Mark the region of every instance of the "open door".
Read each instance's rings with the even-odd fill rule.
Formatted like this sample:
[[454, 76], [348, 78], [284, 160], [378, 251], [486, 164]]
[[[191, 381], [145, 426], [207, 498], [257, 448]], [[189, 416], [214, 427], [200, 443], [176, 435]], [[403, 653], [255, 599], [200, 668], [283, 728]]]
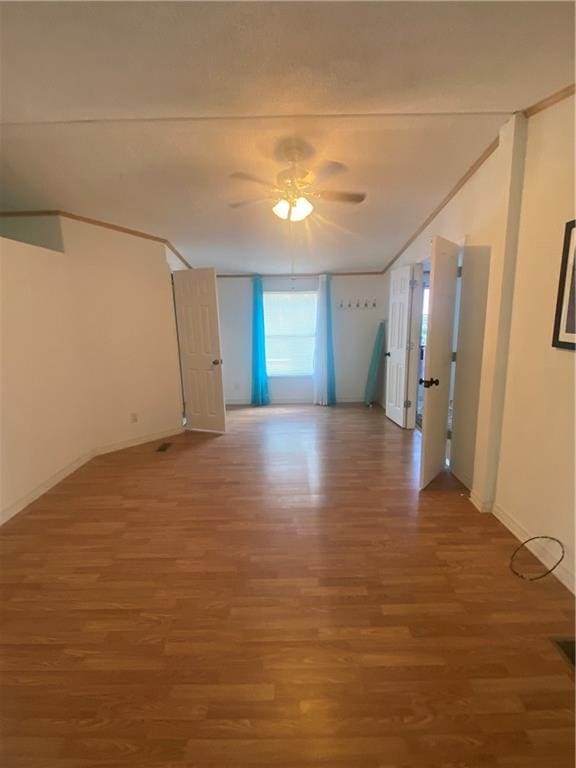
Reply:
[[431, 246], [429, 300], [427, 342], [424, 365], [424, 398], [420, 476], [420, 489], [425, 488], [445, 467], [452, 353], [459, 246], [441, 237], [433, 237]]
[[388, 345], [386, 355], [388, 359], [386, 370], [386, 415], [399, 426], [410, 429], [415, 428], [416, 414], [417, 380], [412, 373], [418, 366], [419, 339], [422, 309], [422, 264], [414, 264], [395, 269], [391, 272], [388, 329]]
[[451, 434], [450, 471], [468, 489], [472, 489], [481, 376], [490, 263], [490, 248], [485, 246], [468, 246], [463, 248], [462, 269], [457, 341], [457, 356]]
[[418, 374], [420, 354], [420, 343], [422, 327], [423, 292], [424, 288], [423, 279], [423, 265], [419, 263], [412, 266], [409, 332], [408, 346], [408, 356], [407, 391], [405, 425], [407, 429], [415, 429], [416, 423], [418, 388]]
[[175, 271], [173, 275], [175, 300], [186, 425], [186, 429], [221, 432], [225, 431], [225, 407], [223, 389], [216, 277], [214, 268]]
[[386, 388], [386, 415], [399, 426], [406, 427], [406, 410], [408, 374], [411, 295], [412, 265], [408, 265], [391, 270], [387, 349]]

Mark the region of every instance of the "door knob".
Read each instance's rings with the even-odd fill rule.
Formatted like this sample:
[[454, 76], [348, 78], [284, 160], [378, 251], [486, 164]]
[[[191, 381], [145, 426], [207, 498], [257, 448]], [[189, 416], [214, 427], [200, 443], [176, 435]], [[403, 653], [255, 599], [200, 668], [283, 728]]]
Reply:
[[430, 388], [432, 386], [438, 386], [439, 384], [439, 379], [435, 378], [425, 379], [420, 378], [419, 380], [419, 384], [424, 384], [422, 385], [426, 388]]
[[386, 357], [390, 357], [391, 355], [391, 353], [389, 352], [387, 352], [383, 355]]
[[219, 365], [223, 363], [222, 359], [216, 359], [212, 361], [212, 365]]

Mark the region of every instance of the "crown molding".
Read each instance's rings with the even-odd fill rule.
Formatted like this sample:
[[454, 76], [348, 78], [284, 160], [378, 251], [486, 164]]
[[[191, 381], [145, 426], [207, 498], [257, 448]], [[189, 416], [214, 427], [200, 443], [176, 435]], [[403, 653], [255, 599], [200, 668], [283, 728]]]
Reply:
[[[383, 272], [388, 271], [391, 267], [455, 196], [485, 162], [496, 150], [499, 144], [499, 139], [497, 138], [488, 146], [456, 184], [412, 235], [405, 243], [383, 270]], [[576, 84], [571, 84], [528, 107], [521, 112], [526, 118], [530, 118], [568, 98], [576, 93]]]
[[[379, 275], [385, 274], [419, 236], [424, 231], [487, 160], [497, 150], [500, 138], [496, 137], [471, 166], [398, 251], [383, 269], [374, 271], [356, 272], [327, 273], [335, 277]], [[52, 210], [44, 211], [24, 211], [0, 212], [0, 217], [31, 216], [39, 216], [56, 215], [131, 235], [158, 242], [163, 244], [188, 268], [193, 268], [168, 239], [140, 231], [64, 211]], [[530, 118], [572, 96], [576, 93], [576, 84], [571, 84], [550, 95], [521, 111], [526, 118]], [[299, 273], [295, 274], [269, 274], [260, 276], [267, 277], [290, 277], [297, 278], [314, 277], [321, 273]], [[224, 278], [231, 278], [250, 277], [256, 273], [226, 273], [218, 276]]]
[[576, 91], [576, 84], [571, 84], [541, 100], [523, 110], [523, 114], [527, 119], [553, 106], [567, 98], [574, 95]]
[[420, 225], [386, 266], [382, 271], [383, 273], [389, 270], [392, 266], [405, 252], [409, 247], [422, 233], [456, 195], [486, 161], [497, 149], [499, 145], [499, 138], [497, 137], [483, 152], [430, 214]]

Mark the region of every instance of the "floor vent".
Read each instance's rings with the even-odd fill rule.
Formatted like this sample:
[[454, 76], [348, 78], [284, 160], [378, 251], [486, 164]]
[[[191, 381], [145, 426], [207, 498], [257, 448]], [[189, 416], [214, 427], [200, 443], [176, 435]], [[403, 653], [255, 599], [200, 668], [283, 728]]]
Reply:
[[575, 664], [575, 639], [555, 639], [554, 642], [568, 661], [574, 666]]
[[168, 450], [172, 443], [168, 442], [164, 442], [160, 444], [156, 450], [158, 452], [164, 452]]

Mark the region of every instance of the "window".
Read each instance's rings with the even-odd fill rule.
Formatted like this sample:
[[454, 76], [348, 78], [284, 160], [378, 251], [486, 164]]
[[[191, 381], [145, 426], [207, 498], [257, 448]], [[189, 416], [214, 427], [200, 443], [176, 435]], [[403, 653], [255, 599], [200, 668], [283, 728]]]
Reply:
[[313, 364], [316, 318], [316, 292], [264, 292], [264, 310], [267, 372], [269, 376], [310, 376], [313, 372]]

